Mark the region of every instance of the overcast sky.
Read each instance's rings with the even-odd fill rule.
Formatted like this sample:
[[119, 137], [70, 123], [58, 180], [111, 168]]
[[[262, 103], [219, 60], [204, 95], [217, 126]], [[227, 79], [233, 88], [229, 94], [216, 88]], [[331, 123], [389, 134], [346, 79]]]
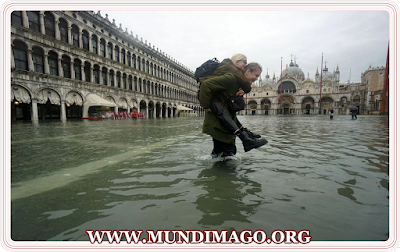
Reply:
[[317, 69], [321, 70], [321, 58], [323, 52], [324, 68], [325, 64], [331, 73], [338, 66], [341, 73], [340, 83], [355, 82], [361, 82], [361, 73], [367, 70], [369, 66], [376, 67], [385, 66], [389, 39], [389, 14], [385, 11], [100, 11], [104, 18], [106, 13], [111, 22], [114, 18], [118, 27], [127, 28], [131, 32], [172, 57], [193, 71], [202, 63], [208, 59], [216, 57], [220, 60], [231, 57], [234, 53], [242, 53], [247, 56], [249, 62], [254, 61], [259, 63], [263, 66], [262, 79], [268, 72], [272, 79], [274, 73], [278, 78], [281, 70], [281, 56], [284, 69], [293, 58], [307, 77], [308, 73], [313, 80]]

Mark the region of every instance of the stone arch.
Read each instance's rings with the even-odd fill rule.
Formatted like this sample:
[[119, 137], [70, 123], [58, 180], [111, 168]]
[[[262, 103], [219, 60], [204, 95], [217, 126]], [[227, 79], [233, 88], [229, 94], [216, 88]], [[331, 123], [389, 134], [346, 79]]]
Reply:
[[282, 114], [287, 115], [292, 113], [293, 111], [295, 100], [295, 98], [291, 95], [282, 95], [280, 99], [278, 101], [279, 108], [278, 110], [278, 114]]
[[30, 90], [28, 88], [21, 85], [19, 85], [13, 84], [11, 90], [11, 100], [12, 102], [16, 101], [19, 103], [23, 103], [30, 104], [32, 95]]
[[[297, 91], [297, 86], [295, 82], [291, 80], [284, 80], [282, 84], [282, 94], [292, 93], [296, 93]], [[281, 92], [281, 84], [279, 84], [278, 87], [277, 91], [279, 95]]]
[[36, 96], [37, 103], [38, 109], [38, 116], [39, 120], [54, 119], [61, 119], [61, 96], [56, 90], [49, 87], [45, 87], [38, 90], [37, 89]]
[[321, 98], [320, 102], [321, 108], [320, 106], [321, 112], [322, 114], [326, 114], [328, 113], [328, 109], [332, 107], [333, 105], [334, 107], [334, 99], [328, 96], [325, 96]]
[[148, 118], [154, 118], [154, 112], [155, 106], [154, 101], [150, 100], [152, 101], [149, 101], [148, 106]]
[[261, 103], [261, 109], [263, 114], [268, 115], [269, 113], [270, 108], [271, 110], [272, 103], [270, 99], [266, 98], [264, 99], [262, 99], [260, 103]]
[[139, 106], [139, 112], [142, 113], [146, 113], [147, 105], [146, 101], [142, 100], [141, 99]]
[[315, 100], [311, 96], [307, 96], [303, 98], [302, 98], [301, 102], [301, 106], [302, 114], [312, 114], [315, 108]]
[[66, 94], [65, 99], [66, 111], [66, 115], [67, 119], [70, 118], [82, 118], [83, 110], [83, 95], [78, 91], [71, 91]]
[[21, 85], [12, 85], [11, 90], [11, 115], [12, 121], [23, 120], [31, 120], [31, 93], [29, 89]]
[[83, 106], [83, 95], [78, 91], [77, 91], [73, 90], [75, 91], [70, 91], [65, 95], [65, 99], [64, 99], [66, 104], [74, 105], [72, 104], [74, 104], [78, 106]]
[[117, 104], [118, 106], [118, 110], [120, 111], [124, 111], [128, 109], [128, 103], [126, 99], [126, 98], [121, 97], [121, 99], [120, 97]]

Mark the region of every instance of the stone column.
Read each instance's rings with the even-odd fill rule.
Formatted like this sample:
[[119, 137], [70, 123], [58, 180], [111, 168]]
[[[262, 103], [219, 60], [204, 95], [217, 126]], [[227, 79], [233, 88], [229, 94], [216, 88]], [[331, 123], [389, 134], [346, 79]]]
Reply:
[[88, 32], [88, 48], [89, 46], [88, 51], [91, 52], [92, 52], [92, 37], [91, 39], [92, 33], [90, 32]]
[[59, 57], [58, 62], [58, 66], [59, 70], [58, 71], [59, 73], [59, 77], [64, 77], [63, 74], [62, 61]]
[[11, 44], [11, 54], [10, 52], [11, 56], [11, 68], [14, 69], [15, 69], [15, 63], [13, 51], [13, 46], [14, 46], [12, 42]]
[[22, 11], [22, 20], [24, 28], [30, 29], [29, 28], [29, 21], [27, 13], [27, 11]]
[[44, 70], [45, 74], [50, 74], [48, 59], [48, 55], [46, 51], [46, 54], [44, 56]]
[[72, 29], [71, 25], [68, 25], [68, 36], [67, 34], [68, 39], [68, 43], [72, 45], [73, 44], [72, 39]]
[[74, 63], [72, 60], [70, 63], [71, 75], [71, 79], [75, 79], [75, 74]]
[[39, 15], [40, 17], [40, 32], [44, 35], [45, 35], [45, 31], [44, 18], [44, 13], [42, 10]]
[[38, 114], [37, 101], [36, 99], [32, 99], [32, 104], [31, 119], [33, 121], [38, 121]]
[[82, 48], [83, 48], [82, 37], [83, 33], [80, 31], [78, 32], [79, 36], [79, 47]]
[[65, 101], [61, 101], [61, 113], [60, 117], [61, 121], [66, 121], [66, 112]]
[[101, 67], [99, 70], [99, 85], [104, 85], [103, 77]]
[[94, 83], [96, 82], [94, 82], [93, 73], [94, 67], [91, 66], [89, 70], [89, 82]]
[[57, 40], [61, 40], [61, 36], [59, 26], [59, 19], [55, 20], [55, 35]]
[[82, 81], [86, 82], [84, 81], [86, 81], [86, 77], [84, 69], [84, 65], [81, 65], [81, 69]]
[[28, 56], [28, 70], [30, 71], [34, 71], [34, 66], [32, 58], [32, 50], [30, 49], [27, 50]]

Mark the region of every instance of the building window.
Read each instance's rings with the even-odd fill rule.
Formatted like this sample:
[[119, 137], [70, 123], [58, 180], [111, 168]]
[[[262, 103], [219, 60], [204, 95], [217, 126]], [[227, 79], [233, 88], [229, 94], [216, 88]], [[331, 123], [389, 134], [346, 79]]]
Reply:
[[39, 12], [37, 11], [27, 11], [28, 18], [29, 22], [29, 28], [35, 31], [40, 32], [40, 23]]
[[77, 47], [81, 46], [79, 44], [79, 28], [77, 26], [73, 25], [72, 28], [72, 35], [73, 45]]
[[106, 40], [102, 39], [100, 41], [100, 54], [102, 57], [106, 57], [105, 46], [105, 41]]
[[136, 56], [134, 55], [132, 55], [132, 60], [133, 66], [132, 66], [135, 70], [136, 68]]
[[125, 51], [123, 48], [121, 51], [121, 62], [122, 64], [126, 64], [126, 58]]
[[113, 58], [113, 47], [112, 43], [108, 43], [108, 49], [107, 47], [108, 51], [108, 58], [112, 60]]
[[85, 61], [84, 67], [85, 77], [85, 81], [87, 82], [91, 82], [91, 67], [90, 63], [86, 62]]
[[134, 79], [134, 91], [138, 91], [137, 80], [136, 76]]
[[129, 85], [128, 89], [131, 90], [132, 90], [133, 86], [132, 88], [132, 76], [129, 76], [128, 81], [128, 85]]
[[48, 36], [55, 38], [55, 20], [53, 14], [52, 14], [49, 12], [45, 12], [44, 20], [45, 26], [45, 34]]
[[123, 89], [127, 89], [127, 81], [126, 74], [124, 74], [122, 80], [122, 87]]
[[115, 46], [115, 61], [120, 62], [119, 59], [119, 47], [117, 46]]
[[109, 74], [109, 78], [110, 84], [113, 88], [115, 86], [114, 79], [114, 74], [112, 70], [111, 70]]
[[96, 54], [98, 54], [98, 40], [96, 35], [93, 35], [92, 38], [92, 52]]
[[43, 50], [37, 47], [34, 47], [32, 51], [32, 58], [34, 66], [34, 72], [39, 73], [44, 73], [44, 69]]
[[82, 39], [83, 49], [89, 51], [89, 35], [87, 31], [85, 29], [82, 33]]
[[119, 88], [121, 88], [121, 76], [120, 72], [117, 72], [116, 81], [118, 89]]
[[127, 56], [127, 60], [128, 66], [131, 66], [131, 54], [128, 50]]
[[103, 85], [107, 85], [107, 70], [108, 69], [104, 68], [103, 67], [102, 74]]
[[62, 62], [63, 74], [64, 78], [71, 78], [71, 62], [69, 57], [65, 56], [62, 57]]
[[22, 20], [22, 11], [13, 11], [11, 15], [11, 23], [13, 24], [17, 24], [22, 26], [23, 25]]
[[48, 61], [49, 65], [50, 75], [57, 76], [58, 76], [58, 55], [56, 53], [52, 52], [51, 51], [48, 55]]
[[27, 46], [24, 43], [17, 41], [18, 42], [14, 42], [13, 50], [15, 67], [16, 69], [27, 70], [28, 70], [27, 50]]
[[67, 23], [64, 19], [60, 19], [59, 26], [60, 33], [61, 37], [61, 40], [67, 43], [68, 43], [68, 28]]
[[93, 71], [93, 73], [94, 83], [99, 84], [100, 84], [100, 79], [99, 66], [97, 65], [95, 65]]
[[82, 80], [81, 66], [81, 62], [79, 60], [75, 60], [74, 62], [74, 66], [75, 78], [77, 80]]

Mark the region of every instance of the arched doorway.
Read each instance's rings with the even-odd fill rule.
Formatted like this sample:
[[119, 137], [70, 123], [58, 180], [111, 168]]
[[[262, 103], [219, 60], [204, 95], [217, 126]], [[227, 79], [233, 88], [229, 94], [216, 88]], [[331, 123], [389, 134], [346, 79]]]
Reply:
[[302, 110], [302, 114], [314, 114], [315, 103], [314, 99], [310, 97], [307, 97], [303, 99], [301, 106]]
[[51, 89], [44, 89], [38, 92], [38, 116], [39, 120], [60, 119], [61, 117], [61, 101], [60, 97], [58, 93]]
[[323, 114], [327, 114], [329, 109], [330, 108], [334, 106], [334, 100], [332, 98], [328, 97], [323, 97], [321, 100], [321, 113]]
[[12, 121], [23, 120], [31, 120], [31, 97], [29, 93], [24, 87], [20, 86], [13, 85], [11, 91], [11, 115]]
[[157, 102], [156, 105], [156, 118], [160, 118], [161, 114], [161, 106], [160, 102]]
[[149, 112], [148, 118], [154, 118], [154, 102], [152, 101], [150, 101], [148, 107], [148, 114]]
[[145, 101], [143, 99], [140, 103], [139, 113], [142, 113], [146, 114], [146, 112], [147, 106]]
[[264, 113], [264, 115], [269, 115], [269, 111], [271, 107], [271, 101], [268, 99], [263, 99], [261, 102], [261, 107]]
[[289, 115], [290, 114], [295, 114], [295, 112], [293, 108], [294, 106], [294, 99], [292, 96], [286, 95], [284, 97], [283, 95], [279, 101], [279, 110], [278, 108], [277, 114]]
[[66, 115], [67, 119], [80, 119], [82, 118], [83, 108], [83, 99], [81, 95], [79, 93], [75, 92], [69, 92], [66, 96], [65, 102], [66, 110]]

